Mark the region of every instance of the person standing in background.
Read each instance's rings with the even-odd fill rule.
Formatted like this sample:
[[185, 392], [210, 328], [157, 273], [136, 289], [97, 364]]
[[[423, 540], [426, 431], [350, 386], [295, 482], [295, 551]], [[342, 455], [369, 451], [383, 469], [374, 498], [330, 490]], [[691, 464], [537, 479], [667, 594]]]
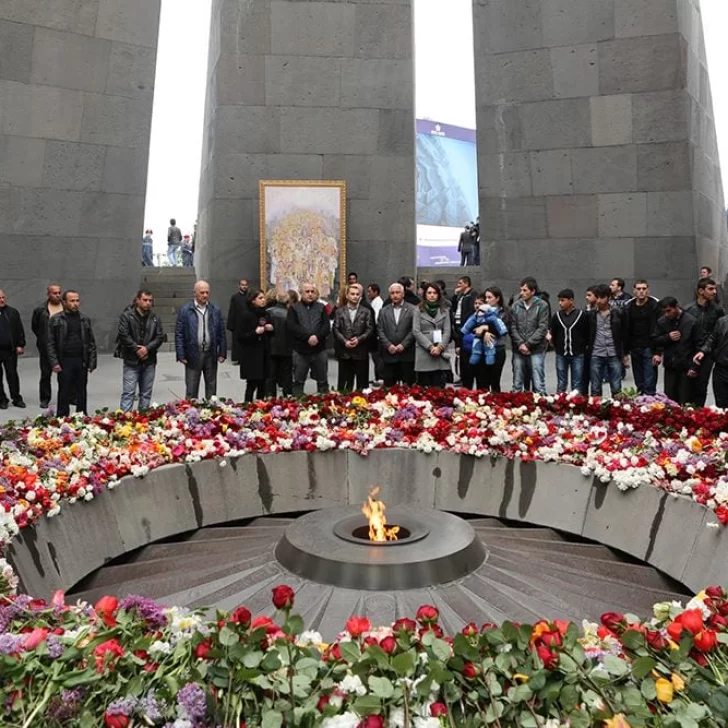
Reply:
[[17, 364], [18, 356], [23, 355], [26, 342], [23, 325], [18, 310], [7, 305], [5, 293], [0, 289], [0, 409], [8, 409], [8, 399], [3, 387], [1, 373], [4, 370], [8, 385], [10, 398], [14, 406], [25, 409], [26, 405], [20, 393], [20, 382], [17, 370]]
[[174, 267], [177, 266], [177, 256], [182, 240], [182, 234], [180, 229], [176, 224], [176, 220], [172, 217], [168, 231], [167, 239], [168, 247], [167, 252], [169, 265]]
[[52, 398], [51, 378], [53, 371], [48, 355], [48, 329], [50, 317], [63, 311], [63, 306], [61, 300], [61, 286], [57, 284], [50, 284], [47, 288], [47, 300], [33, 311], [31, 322], [31, 328], [36, 338], [36, 344], [39, 355], [40, 374], [39, 391], [39, 402], [42, 409], [47, 409]]
[[232, 346], [231, 361], [233, 365], [238, 365], [240, 360], [240, 346], [236, 334], [238, 320], [247, 310], [247, 302], [249, 287], [249, 283], [248, 279], [240, 279], [238, 291], [231, 296], [229, 305], [227, 321], [227, 330], [232, 333]]
[[142, 241], [142, 265], [148, 267], [153, 267], [153, 233], [151, 229], [145, 231]]

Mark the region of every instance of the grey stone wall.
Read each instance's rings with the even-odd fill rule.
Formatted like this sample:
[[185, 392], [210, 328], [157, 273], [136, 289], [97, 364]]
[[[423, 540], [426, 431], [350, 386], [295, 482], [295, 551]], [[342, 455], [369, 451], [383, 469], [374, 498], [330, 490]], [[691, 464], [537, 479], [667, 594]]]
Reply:
[[615, 276], [648, 278], [656, 296], [672, 293], [685, 300], [691, 296], [699, 265], [709, 264], [722, 279], [728, 272], [725, 217], [699, 0], [479, 0], [474, 4], [481, 219], [482, 263], [486, 275], [513, 290], [523, 275], [535, 275], [544, 289], [554, 294], [567, 284], [580, 293], [589, 285]]
[[142, 230], [157, 43], [160, 0], [11, 0], [0, 3], [0, 248], [2, 255], [0, 286], [7, 292], [9, 304], [20, 309], [28, 330], [32, 308], [45, 298], [45, 286], [51, 281], [80, 290], [83, 309], [92, 317], [100, 346], [107, 348], [112, 344], [116, 317], [138, 286], [140, 278], [140, 235]]
[[364, 281], [386, 282], [415, 270], [414, 186], [414, 80], [411, 0], [326, 0], [310, 2], [287, 0], [214, 0], [200, 199], [197, 272], [211, 281], [213, 298], [221, 302], [237, 288], [238, 277], [259, 278], [259, 247], [258, 182], [262, 179], [344, 179], [348, 185], [348, 268], [356, 270]]

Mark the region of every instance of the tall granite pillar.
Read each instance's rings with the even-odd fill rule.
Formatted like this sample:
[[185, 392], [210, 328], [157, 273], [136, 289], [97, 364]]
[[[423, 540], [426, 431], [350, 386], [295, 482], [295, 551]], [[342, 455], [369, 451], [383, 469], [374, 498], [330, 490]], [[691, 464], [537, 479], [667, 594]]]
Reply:
[[213, 11], [196, 259], [197, 272], [211, 281], [213, 298], [221, 302], [237, 288], [237, 278], [259, 279], [259, 181], [263, 179], [344, 179], [348, 184], [347, 267], [358, 272], [362, 281], [386, 285], [400, 275], [415, 273], [414, 179], [414, 98], [413, 29], [411, 0], [322, 0], [304, 3], [293, 0], [213, 0]]
[[6, 292], [9, 304], [19, 308], [28, 329], [32, 308], [44, 299], [49, 281], [80, 290], [83, 309], [92, 317], [101, 348], [108, 348], [113, 342], [118, 314], [136, 292], [140, 277], [140, 236], [142, 232], [160, 5], [161, 0], [12, 0], [0, 3], [0, 285]]
[[478, 0], [474, 2], [482, 254], [486, 277], [502, 283], [510, 292], [524, 275], [532, 275], [553, 295], [568, 284], [581, 296], [586, 286], [616, 277], [649, 279], [654, 295], [676, 294], [683, 302], [691, 296], [700, 265], [710, 265], [721, 280], [728, 272], [725, 214], [699, 0]]

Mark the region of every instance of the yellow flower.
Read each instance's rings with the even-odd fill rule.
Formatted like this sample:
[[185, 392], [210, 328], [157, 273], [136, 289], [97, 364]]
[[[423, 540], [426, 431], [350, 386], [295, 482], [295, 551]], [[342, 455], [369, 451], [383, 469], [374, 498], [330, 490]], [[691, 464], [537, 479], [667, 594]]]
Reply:
[[513, 675], [514, 680], [524, 683], [528, 682], [529, 678], [529, 676], [523, 674], [517, 673]]
[[623, 713], [619, 713], [614, 715], [611, 719], [604, 720], [604, 728], [632, 728], [628, 722], [625, 717]]
[[356, 407], [362, 408], [366, 408], [368, 403], [366, 399], [360, 396], [355, 396], [351, 401], [351, 406]]
[[673, 686], [676, 691], [683, 691], [685, 687], [685, 682], [681, 676], [674, 672], [671, 676], [671, 681]]
[[673, 683], [665, 678], [659, 678], [655, 683], [657, 699], [661, 702], [666, 704], [672, 702], [674, 693]]

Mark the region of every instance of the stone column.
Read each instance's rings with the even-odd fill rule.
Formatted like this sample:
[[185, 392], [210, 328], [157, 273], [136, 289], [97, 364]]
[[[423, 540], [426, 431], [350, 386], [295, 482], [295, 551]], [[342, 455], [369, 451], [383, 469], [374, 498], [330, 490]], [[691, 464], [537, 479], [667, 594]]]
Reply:
[[213, 299], [222, 303], [236, 290], [238, 277], [259, 280], [259, 181], [263, 179], [344, 179], [348, 186], [348, 222], [347, 267], [358, 272], [362, 282], [376, 281], [383, 287], [400, 275], [415, 273], [414, 137], [414, 83], [411, 0], [325, 0], [301, 3], [291, 0], [214, 0], [198, 230], [198, 273], [211, 280]]
[[8, 295], [9, 304], [19, 308], [28, 330], [32, 308], [44, 299], [49, 281], [80, 290], [83, 310], [92, 317], [101, 348], [113, 346], [119, 312], [132, 298], [140, 279], [140, 237], [142, 232], [160, 4], [158, 0], [16, 0], [0, 3], [0, 243], [2, 254], [0, 285]]
[[710, 265], [721, 278], [728, 272], [725, 216], [699, 4], [698, 0], [478, 0], [474, 3], [481, 219], [485, 275], [512, 291], [524, 275], [533, 275], [553, 297], [563, 286], [574, 287], [580, 300], [587, 285], [621, 275], [631, 284], [635, 277], [647, 277], [656, 296], [674, 294], [684, 301], [690, 299], [700, 264]]

